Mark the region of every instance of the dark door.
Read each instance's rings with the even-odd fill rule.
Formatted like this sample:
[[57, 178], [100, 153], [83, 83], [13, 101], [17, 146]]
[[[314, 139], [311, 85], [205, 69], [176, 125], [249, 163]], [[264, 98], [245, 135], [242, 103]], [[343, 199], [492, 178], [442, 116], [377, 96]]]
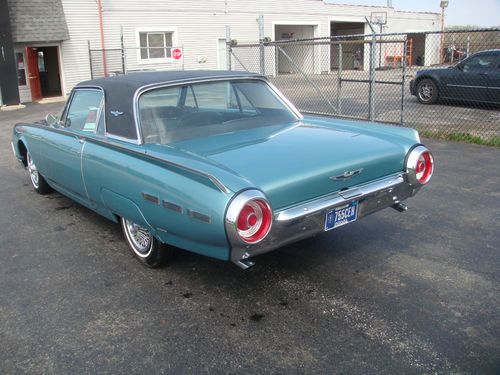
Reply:
[[26, 52], [27, 57], [28, 75], [31, 93], [32, 99], [34, 101], [41, 99], [42, 95], [40, 77], [38, 63], [38, 54], [36, 49], [32, 47], [27, 47]]
[[463, 61], [454, 68], [449, 69], [443, 78], [443, 97], [462, 100], [479, 101], [488, 101], [488, 86], [487, 75], [493, 70], [496, 59], [496, 56], [492, 54], [475, 55]]
[[498, 55], [496, 65], [494, 69], [486, 74], [486, 76], [488, 87], [488, 100], [496, 104], [500, 104], [500, 55]]

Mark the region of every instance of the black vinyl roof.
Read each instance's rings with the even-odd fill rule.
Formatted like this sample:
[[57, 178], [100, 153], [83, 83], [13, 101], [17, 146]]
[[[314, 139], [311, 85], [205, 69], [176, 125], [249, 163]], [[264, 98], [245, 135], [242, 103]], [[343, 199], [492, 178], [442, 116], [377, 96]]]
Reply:
[[128, 139], [137, 139], [133, 108], [134, 104], [133, 102], [136, 91], [145, 86], [157, 84], [181, 83], [185, 82], [223, 78], [232, 79], [230, 78], [260, 77], [260, 75], [254, 73], [243, 71], [190, 70], [185, 71], [139, 72], [128, 73], [128, 74], [90, 80], [79, 83], [75, 88], [98, 87], [104, 89], [105, 99], [105, 111], [106, 129], [108, 133]]

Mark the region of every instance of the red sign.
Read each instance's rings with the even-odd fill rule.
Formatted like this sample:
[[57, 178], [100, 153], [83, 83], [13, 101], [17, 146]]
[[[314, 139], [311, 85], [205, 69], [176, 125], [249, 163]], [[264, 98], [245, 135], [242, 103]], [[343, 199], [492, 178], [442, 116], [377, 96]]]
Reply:
[[171, 54], [173, 59], [178, 60], [182, 58], [182, 50], [178, 48], [174, 48], [173, 50], [172, 48]]

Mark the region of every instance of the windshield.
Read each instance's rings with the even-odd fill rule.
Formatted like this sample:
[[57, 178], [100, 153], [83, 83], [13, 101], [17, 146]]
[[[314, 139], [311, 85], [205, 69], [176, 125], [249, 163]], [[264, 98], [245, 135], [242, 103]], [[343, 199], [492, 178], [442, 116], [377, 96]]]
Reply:
[[167, 144], [196, 138], [205, 137], [259, 127], [295, 122], [299, 119], [282, 101], [264, 81], [256, 80], [236, 80], [232, 81], [218, 81], [180, 86], [155, 89], [147, 92], [140, 96], [139, 103], [140, 122], [145, 143]]

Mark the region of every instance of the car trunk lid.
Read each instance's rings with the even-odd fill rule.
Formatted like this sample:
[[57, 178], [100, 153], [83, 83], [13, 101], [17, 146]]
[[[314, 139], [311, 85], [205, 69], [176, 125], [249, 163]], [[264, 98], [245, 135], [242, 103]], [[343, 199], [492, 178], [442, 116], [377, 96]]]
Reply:
[[402, 171], [406, 150], [404, 146], [388, 137], [384, 139], [378, 136], [366, 134], [333, 126], [325, 126], [303, 120], [292, 124], [284, 124], [239, 131], [174, 143], [169, 146], [207, 159], [211, 162], [222, 166], [249, 180], [265, 193], [274, 209], [278, 209], [398, 172]]

